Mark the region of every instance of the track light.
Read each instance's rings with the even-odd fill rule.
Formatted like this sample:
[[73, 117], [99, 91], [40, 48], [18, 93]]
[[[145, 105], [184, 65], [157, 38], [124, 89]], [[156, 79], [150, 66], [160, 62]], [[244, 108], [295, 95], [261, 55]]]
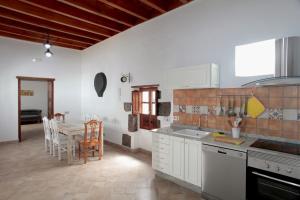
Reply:
[[45, 51], [45, 56], [48, 58], [52, 57], [53, 53], [51, 52], [49, 48]]

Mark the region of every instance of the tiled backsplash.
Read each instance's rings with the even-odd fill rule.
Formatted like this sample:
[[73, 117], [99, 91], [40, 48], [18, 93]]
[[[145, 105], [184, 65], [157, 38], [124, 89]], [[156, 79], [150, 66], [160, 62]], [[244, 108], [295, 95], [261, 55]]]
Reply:
[[266, 109], [265, 112], [255, 119], [248, 117], [244, 117], [245, 122], [242, 128], [242, 133], [258, 134], [268, 136], [280, 137], [284, 138], [300, 140], [300, 86], [287, 86], [281, 87], [274, 86], [270, 87], [246, 88], [201, 89], [186, 89], [174, 90], [173, 97], [173, 107], [174, 123], [199, 126], [203, 128], [208, 128], [226, 131], [232, 130], [228, 123], [228, 118], [225, 112], [228, 108], [228, 102], [234, 102], [234, 109], [235, 113], [239, 113], [243, 103], [247, 97], [249, 97], [253, 94], [262, 102]]

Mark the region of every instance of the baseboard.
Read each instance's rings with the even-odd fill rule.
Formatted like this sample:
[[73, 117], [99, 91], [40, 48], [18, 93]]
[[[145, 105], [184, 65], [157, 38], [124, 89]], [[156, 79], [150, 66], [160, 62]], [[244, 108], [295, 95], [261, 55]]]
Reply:
[[201, 187], [196, 186], [192, 184], [186, 182], [182, 180], [181, 180], [169, 175], [156, 170], [155, 171], [155, 175], [161, 177], [161, 178], [166, 179], [177, 184], [181, 186], [189, 189], [193, 191], [201, 194], [202, 193], [201, 188]]
[[123, 150], [128, 151], [132, 153], [143, 153], [151, 156], [152, 154], [153, 153], [149, 151], [141, 148], [137, 148], [133, 149], [120, 144], [118, 144], [111, 142], [107, 140], [104, 140], [104, 142], [105, 144], [113, 146]]
[[140, 152], [146, 154], [150, 156], [152, 155], [152, 152], [141, 148], [139, 148], [138, 147], [137, 152]]
[[9, 141], [0, 141], [0, 145], [5, 144], [16, 144], [20, 142], [17, 140], [11, 140]]

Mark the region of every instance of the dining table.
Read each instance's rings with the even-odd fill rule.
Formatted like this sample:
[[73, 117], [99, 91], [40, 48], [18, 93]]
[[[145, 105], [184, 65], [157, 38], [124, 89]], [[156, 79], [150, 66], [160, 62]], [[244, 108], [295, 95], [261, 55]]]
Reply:
[[[74, 162], [74, 158], [72, 153], [73, 147], [72, 149], [74, 142], [75, 144], [75, 137], [78, 136], [83, 136], [85, 130], [84, 121], [74, 121], [72, 122], [66, 122], [58, 123], [58, 126], [59, 132], [67, 136], [67, 163], [69, 164], [73, 164]], [[103, 135], [101, 135], [102, 143], [102, 155], [103, 153]], [[100, 134], [103, 134], [103, 130], [102, 133]]]

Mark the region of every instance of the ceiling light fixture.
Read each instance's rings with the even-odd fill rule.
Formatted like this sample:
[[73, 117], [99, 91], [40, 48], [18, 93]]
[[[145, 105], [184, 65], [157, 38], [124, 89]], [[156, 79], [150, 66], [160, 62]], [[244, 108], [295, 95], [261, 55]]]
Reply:
[[49, 35], [48, 33], [46, 43], [44, 43], [44, 47], [47, 49], [51, 48], [51, 44], [49, 42]]
[[49, 50], [51, 49], [47, 49], [45, 52], [45, 56], [48, 58], [52, 57], [53, 55], [53, 53]]
[[44, 43], [44, 47], [47, 49], [51, 48], [51, 45], [47, 39], [46, 43]]
[[44, 53], [47, 58], [49, 58], [53, 56], [53, 53], [50, 51], [51, 45], [49, 41], [49, 35], [48, 33], [46, 43], [44, 43], [44, 46], [46, 49], [45, 53]]

